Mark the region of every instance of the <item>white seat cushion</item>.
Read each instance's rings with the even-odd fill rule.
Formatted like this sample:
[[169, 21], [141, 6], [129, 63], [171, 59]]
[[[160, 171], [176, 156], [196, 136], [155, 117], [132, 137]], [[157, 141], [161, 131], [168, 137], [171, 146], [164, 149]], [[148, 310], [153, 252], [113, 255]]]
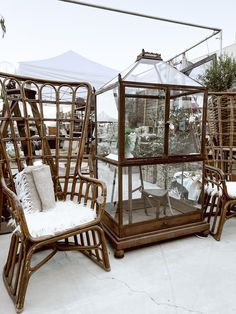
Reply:
[[230, 181], [226, 182], [226, 183], [228, 195], [232, 198], [236, 198], [236, 181]]
[[36, 237], [51, 235], [55, 235], [55, 233], [64, 231], [83, 224], [93, 221], [96, 217], [96, 211], [92, 209], [81, 204], [75, 203], [71, 201], [57, 201], [54, 208], [39, 212], [29, 213], [25, 215], [29, 231], [32, 237]]
[[[228, 195], [232, 198], [236, 198], [236, 181], [227, 181], [226, 184]], [[211, 196], [218, 194], [220, 196], [222, 196], [222, 190], [218, 190], [216, 186], [212, 187], [211, 188], [211, 185], [205, 187], [205, 192], [212, 195]]]

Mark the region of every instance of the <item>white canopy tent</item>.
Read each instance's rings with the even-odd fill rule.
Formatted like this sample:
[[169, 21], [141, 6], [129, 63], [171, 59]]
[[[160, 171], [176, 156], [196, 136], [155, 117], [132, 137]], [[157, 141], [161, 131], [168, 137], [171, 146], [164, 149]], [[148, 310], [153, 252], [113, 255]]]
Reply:
[[24, 76], [61, 81], [76, 81], [87, 82], [97, 89], [99, 88], [112, 79], [117, 75], [118, 75], [118, 71], [105, 66], [88, 59], [80, 55], [73, 51], [68, 51], [62, 54], [51, 58], [40, 60], [23, 62], [19, 62], [19, 66], [16, 72], [18, 74]]

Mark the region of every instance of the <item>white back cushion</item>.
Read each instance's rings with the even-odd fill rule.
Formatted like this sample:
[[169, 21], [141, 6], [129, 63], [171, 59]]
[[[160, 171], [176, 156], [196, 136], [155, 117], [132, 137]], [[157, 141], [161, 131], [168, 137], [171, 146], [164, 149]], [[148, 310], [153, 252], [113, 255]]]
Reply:
[[42, 210], [46, 210], [55, 207], [55, 199], [53, 183], [51, 175], [50, 167], [47, 165], [40, 165], [42, 166], [37, 166], [33, 168], [32, 169], [32, 173], [36, 189], [42, 203]]
[[34, 212], [38, 212], [52, 208], [55, 206], [55, 198], [53, 184], [49, 165], [40, 165], [28, 166], [22, 171], [17, 174], [15, 178], [15, 186], [17, 195], [22, 205], [24, 212], [29, 213]]
[[42, 210], [42, 204], [39, 195], [35, 186], [33, 177], [32, 172], [32, 166], [28, 166], [30, 167], [27, 167], [22, 171], [18, 173], [15, 177], [15, 186], [17, 195], [22, 205], [24, 212], [30, 213], [31, 212], [38, 212]]

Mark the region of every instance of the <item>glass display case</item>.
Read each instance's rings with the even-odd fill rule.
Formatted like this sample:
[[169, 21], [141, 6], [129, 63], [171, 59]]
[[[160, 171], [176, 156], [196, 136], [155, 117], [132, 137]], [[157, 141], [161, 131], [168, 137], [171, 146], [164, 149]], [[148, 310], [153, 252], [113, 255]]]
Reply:
[[116, 257], [124, 257], [124, 251], [131, 248], [186, 235], [197, 233], [207, 235], [209, 231], [209, 225], [203, 221], [202, 208], [202, 193], [203, 183], [205, 126], [207, 93], [206, 88], [168, 64], [163, 62], [160, 55], [142, 51], [135, 63], [113, 80], [96, 92], [96, 145], [97, 177], [107, 183], [107, 199], [103, 223], [107, 236], [114, 248]]

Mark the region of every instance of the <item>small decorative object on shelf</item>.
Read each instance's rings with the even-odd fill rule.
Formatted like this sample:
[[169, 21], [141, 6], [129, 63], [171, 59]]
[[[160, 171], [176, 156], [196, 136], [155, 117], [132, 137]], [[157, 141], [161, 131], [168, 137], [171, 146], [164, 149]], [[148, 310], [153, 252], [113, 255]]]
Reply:
[[106, 233], [115, 250], [115, 256], [122, 257], [126, 249], [181, 236], [197, 233], [208, 234], [209, 225], [203, 221], [201, 192], [203, 187], [202, 180], [204, 161], [204, 149], [207, 89], [198, 83], [168, 64], [162, 61], [160, 54], [146, 52], [143, 50], [134, 64], [116, 78], [96, 92], [96, 115], [97, 175], [107, 183], [108, 189], [107, 202], [103, 222]]

